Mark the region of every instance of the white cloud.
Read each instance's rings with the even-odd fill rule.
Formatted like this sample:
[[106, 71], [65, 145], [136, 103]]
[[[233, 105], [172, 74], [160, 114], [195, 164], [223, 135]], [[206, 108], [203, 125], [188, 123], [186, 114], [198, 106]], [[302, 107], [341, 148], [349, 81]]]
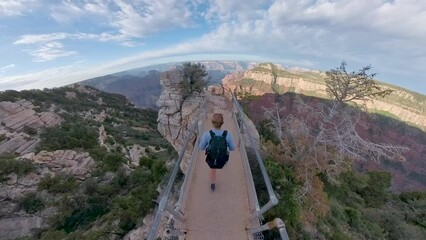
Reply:
[[110, 33], [104, 32], [99, 34], [79, 33], [72, 33], [56, 32], [58, 33], [40, 34], [29, 34], [21, 36], [18, 40], [13, 43], [16, 44], [36, 44], [68, 39], [69, 40], [95, 40], [103, 42], [110, 41], [123, 41], [129, 39], [123, 35], [115, 35]]
[[118, 31], [124, 35], [139, 38], [146, 37], [155, 33], [179, 27], [187, 27], [191, 25], [191, 13], [188, 6], [184, 2], [177, 0], [160, 0], [154, 1], [146, 0], [142, 0], [132, 4], [129, 4], [121, 0], [114, 0], [114, 3], [120, 8], [118, 11], [114, 11], [111, 20], [111, 24], [118, 29]]
[[59, 5], [53, 5], [51, 8], [51, 17], [58, 22], [64, 23], [72, 21], [73, 19], [77, 19], [84, 13], [84, 9], [81, 8], [77, 3], [72, 0], [65, 0]]
[[90, 19], [93, 24], [103, 25], [107, 24], [118, 32], [116, 35], [123, 35], [129, 38], [141, 38], [149, 36], [155, 33], [160, 32], [179, 27], [187, 27], [193, 25], [191, 18], [192, 14], [190, 8], [192, 3], [190, 4], [186, 2], [178, 0], [158, 0], [154, 1], [148, 0], [131, 1], [117, 0], [64, 0], [59, 4], [51, 6], [51, 15], [53, 19], [61, 23], [76, 21], [83, 19]]
[[71, 74], [79, 68], [75, 65], [69, 65], [69, 66], [47, 69], [42, 71], [25, 74], [16, 76], [6, 77], [2, 77], [0, 80], [0, 90], [12, 89], [16, 90], [31, 89], [38, 88], [38, 89], [55, 87], [62, 86], [69, 83], [65, 82], [60, 82], [60, 76], [66, 76]]
[[0, 68], [0, 73], [4, 72], [8, 69], [16, 67], [15, 66], [15, 64], [11, 64], [1, 67]]
[[13, 43], [16, 44], [32, 44], [43, 43], [52, 41], [61, 40], [66, 38], [70, 36], [70, 34], [61, 32], [57, 32], [59, 33], [41, 34], [29, 34], [21, 36], [18, 40]]
[[206, 19], [212, 21], [218, 20], [221, 21], [227, 21], [236, 19], [236, 20], [244, 22], [245, 21], [261, 17], [263, 13], [262, 6], [271, 1], [267, 0], [247, 0], [243, 3], [238, 1], [220, 0], [209, 0], [209, 7], [207, 11], [203, 14]]
[[77, 54], [77, 51], [64, 51], [64, 45], [59, 40], [93, 40], [103, 42], [112, 41], [116, 41], [121, 42], [122, 45], [127, 46], [132, 46], [132, 42], [128, 41], [128, 37], [121, 35], [115, 35], [108, 33], [95, 34], [81, 33], [70, 34], [72, 33], [57, 32], [59, 33], [41, 34], [32, 34], [24, 35], [14, 42], [15, 45], [30, 45], [34, 48], [25, 50], [33, 57], [35, 62], [41, 62], [53, 60], [60, 57], [65, 57]]
[[68, 51], [64, 50], [64, 47], [61, 43], [57, 42], [47, 42], [49, 43], [42, 44], [36, 49], [27, 50], [28, 53], [32, 56], [34, 61], [37, 62], [43, 62], [56, 59], [62, 57], [64, 57], [74, 55], [78, 53], [74, 51]]
[[[316, 67], [323, 67], [331, 62], [338, 65], [341, 60], [353, 61], [357, 64], [370, 64], [379, 66], [379, 71], [391, 71], [394, 67], [414, 70], [425, 76], [424, 70], [419, 72], [420, 66], [425, 66], [426, 46], [426, 1], [404, 0], [387, 1], [383, 0], [342, 0], [338, 1], [326, 0], [278, 0], [258, 3], [250, 1], [246, 4], [236, 4], [232, 1], [218, 0], [209, 0], [211, 7], [205, 15], [208, 20], [219, 22], [217, 28], [200, 38], [198, 44], [207, 46], [214, 51], [232, 51], [246, 53], [254, 53], [275, 58], [286, 56], [305, 58], [323, 64]], [[267, 7], [259, 8], [260, 4]]]
[[424, 38], [426, 33], [426, 3], [425, 1], [405, 0], [396, 0], [392, 1], [382, 0], [346, 0], [336, 1], [326, 0], [322, 1], [276, 0], [269, 9], [269, 16], [276, 27], [285, 24], [295, 24], [336, 29], [343, 31], [349, 31], [358, 30], [374, 32], [382, 34], [390, 34], [394, 37], [411, 35]]
[[23, 14], [31, 9], [32, 4], [36, 2], [35, 0], [1, 0], [0, 3], [0, 16], [4, 15], [7, 16], [23, 15]]
[[[31, 56], [35, 57], [35, 61], [45, 61], [52, 60], [58, 57], [70, 56], [77, 53], [74, 51], [63, 51], [64, 45], [58, 41], [65, 40], [95, 40], [103, 42], [110, 41], [115, 41], [120, 43], [121, 45], [131, 47], [137, 45], [133, 39], [146, 37], [160, 31], [164, 31], [178, 27], [186, 27], [190, 25], [191, 19], [191, 13], [188, 5], [178, 0], [163, 0], [153, 1], [145, 0], [134, 2], [131, 4], [126, 1], [118, 0], [103, 1], [99, 0], [65, 0], [58, 4], [51, 6], [51, 16], [60, 23], [73, 21], [82, 17], [96, 14], [98, 19], [104, 19], [98, 22], [107, 22], [116, 30], [113, 32], [103, 32], [98, 34], [84, 33], [72, 33], [60, 32], [44, 34], [27, 34], [22, 36], [13, 43], [17, 45], [36, 45], [35, 48], [27, 51]], [[50, 47], [49, 44], [56, 47]]]
[[109, 13], [109, 9], [107, 4], [108, 2], [109, 1], [101, 0], [95, 0], [93, 1], [85, 2], [83, 8], [87, 11], [95, 14], [104, 15]]

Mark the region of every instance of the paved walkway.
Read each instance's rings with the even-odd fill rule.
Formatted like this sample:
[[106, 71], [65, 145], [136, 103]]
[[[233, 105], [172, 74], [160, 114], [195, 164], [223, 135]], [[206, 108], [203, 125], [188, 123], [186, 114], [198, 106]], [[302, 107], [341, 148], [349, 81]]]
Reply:
[[[213, 193], [210, 189], [209, 174], [209, 169], [205, 161], [204, 151], [199, 151], [195, 165], [195, 170], [190, 187], [188, 199], [183, 209], [186, 220], [184, 228], [187, 232], [186, 240], [238, 240], [249, 239], [246, 229], [249, 225], [249, 203], [242, 162], [240, 153], [238, 148], [230, 154], [230, 159], [223, 169], [217, 171], [217, 176], [216, 189]], [[232, 113], [230, 104], [224, 101], [224, 97], [214, 96], [210, 96], [208, 107], [208, 117], [203, 123], [203, 129], [208, 130], [212, 128], [211, 119], [213, 112], [220, 112], [224, 114], [224, 124], [222, 128], [227, 130], [232, 133], [236, 145], [239, 146], [236, 128], [232, 119]]]

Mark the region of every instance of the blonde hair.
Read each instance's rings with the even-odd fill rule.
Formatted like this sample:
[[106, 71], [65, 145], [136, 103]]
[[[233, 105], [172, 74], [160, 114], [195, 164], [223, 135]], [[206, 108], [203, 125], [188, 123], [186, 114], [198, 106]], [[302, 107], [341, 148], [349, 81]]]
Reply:
[[221, 127], [223, 124], [224, 123], [223, 119], [223, 115], [219, 113], [214, 113], [212, 119], [212, 123], [215, 128], [221, 128]]

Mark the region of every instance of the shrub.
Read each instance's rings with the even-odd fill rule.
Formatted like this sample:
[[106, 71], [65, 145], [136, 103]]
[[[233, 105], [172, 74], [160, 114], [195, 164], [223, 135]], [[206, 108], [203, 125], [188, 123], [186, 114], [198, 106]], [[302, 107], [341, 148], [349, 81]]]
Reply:
[[43, 200], [34, 192], [32, 192], [25, 195], [20, 199], [18, 200], [18, 204], [19, 208], [30, 214], [32, 214], [41, 210], [45, 207], [44, 206]]
[[385, 203], [390, 197], [391, 177], [390, 173], [386, 172], [370, 172], [366, 174], [369, 176], [368, 184], [365, 188], [360, 191], [361, 195], [364, 199], [367, 206], [372, 207], [378, 207]]
[[0, 92], [0, 101], [9, 101], [13, 102], [18, 99], [20, 98], [20, 93], [18, 91], [12, 90], [5, 90], [7, 91]]
[[67, 175], [63, 175], [53, 176], [49, 175], [41, 180], [38, 184], [38, 190], [46, 190], [50, 193], [56, 194], [59, 193], [73, 192], [78, 186], [78, 183], [74, 176]]
[[409, 203], [411, 201], [421, 200], [426, 201], [426, 192], [421, 192], [418, 191], [414, 192], [409, 192], [401, 193], [399, 196], [400, 199], [404, 202]]
[[98, 146], [98, 134], [96, 129], [92, 127], [86, 122], [77, 120], [77, 122], [64, 122], [58, 127], [47, 128], [42, 132], [40, 136], [41, 140], [39, 144], [39, 150], [45, 150], [52, 151], [64, 149], [90, 149]]
[[160, 182], [161, 180], [164, 176], [167, 171], [166, 167], [165, 166], [165, 162], [160, 160], [155, 160], [153, 164], [151, 169], [152, 171], [153, 176], [156, 182]]
[[109, 211], [108, 206], [108, 202], [102, 201], [103, 199], [99, 198], [95, 198], [91, 197], [90, 201], [87, 201], [82, 205], [78, 208], [74, 209], [71, 215], [65, 218], [65, 223], [59, 228], [68, 233], [76, 230], [81, 226], [87, 226], [88, 223], [92, 222]]
[[29, 135], [36, 135], [37, 133], [37, 129], [27, 126], [24, 126], [22, 130], [23, 132]]
[[0, 182], [3, 181], [7, 180], [6, 176], [12, 173], [16, 173], [19, 176], [25, 175], [35, 170], [35, 168], [32, 164], [32, 163], [26, 160], [19, 160], [15, 159], [13, 155], [9, 155], [5, 156], [0, 156]]
[[107, 153], [103, 159], [102, 160], [102, 168], [107, 171], [112, 171], [114, 172], [118, 170], [122, 165], [124, 163], [128, 160], [119, 153]]
[[2, 142], [7, 139], [6, 135], [5, 134], [1, 134], [0, 137], [0, 142]]
[[103, 147], [101, 147], [97, 146], [97, 147], [92, 148], [88, 150], [91, 157], [96, 161], [101, 162], [103, 158], [107, 155], [108, 151], [107, 148]]
[[149, 158], [151, 157], [145, 156], [141, 156], [139, 161], [139, 165], [142, 166], [144, 166], [148, 168], [152, 168], [151, 167], [153, 163], [153, 159]]
[[141, 217], [146, 215], [148, 212], [154, 205], [152, 201], [156, 195], [156, 184], [151, 184], [139, 186], [133, 189], [129, 195], [120, 198], [115, 201], [113, 208], [113, 216], [120, 220], [119, 226], [124, 232], [128, 232], [130, 230], [134, 228], [138, 221]]
[[65, 239], [66, 237], [66, 233], [64, 231], [58, 230], [49, 230], [49, 231], [42, 233], [41, 238], [39, 239], [44, 240], [52, 240]]

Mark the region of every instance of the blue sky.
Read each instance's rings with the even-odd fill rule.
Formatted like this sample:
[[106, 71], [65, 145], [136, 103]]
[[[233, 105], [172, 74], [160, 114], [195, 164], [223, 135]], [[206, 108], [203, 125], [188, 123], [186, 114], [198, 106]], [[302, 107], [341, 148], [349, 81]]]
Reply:
[[380, 80], [426, 94], [426, 1], [410, 0], [248, 0], [241, 1], [215, 0], [58, 0], [0, 0], [0, 90], [55, 87], [115, 72], [158, 63], [193, 60], [239, 60], [270, 61], [288, 66], [294, 66], [325, 71], [338, 66], [342, 60], [347, 61], [349, 70], [356, 70], [371, 63]]

